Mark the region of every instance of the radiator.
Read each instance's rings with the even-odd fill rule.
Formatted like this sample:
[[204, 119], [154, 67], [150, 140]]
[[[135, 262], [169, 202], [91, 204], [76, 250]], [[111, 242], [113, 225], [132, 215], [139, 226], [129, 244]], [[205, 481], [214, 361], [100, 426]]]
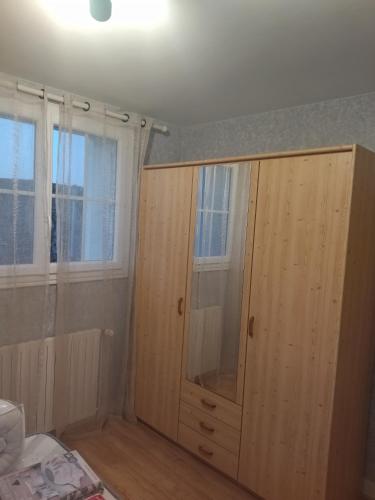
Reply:
[[[0, 398], [7, 399], [23, 403], [25, 408], [26, 429], [27, 433], [36, 432], [49, 432], [55, 428], [53, 419], [54, 409], [53, 405], [54, 397], [55, 367], [55, 339], [51, 337], [44, 340], [31, 341], [10, 346], [0, 347]], [[64, 339], [68, 344], [68, 355], [67, 371], [69, 423], [74, 423], [95, 415], [97, 410], [101, 336], [101, 330], [96, 329], [64, 335]], [[39, 397], [35, 398], [36, 391], [39, 391]]]
[[212, 306], [204, 308], [192, 309], [190, 316], [189, 354], [188, 367], [188, 376], [191, 380], [200, 375], [219, 370], [220, 366], [220, 362], [223, 322], [223, 312], [221, 306]]
[[99, 366], [100, 358], [101, 330], [90, 330], [82, 332], [66, 335], [66, 339], [68, 343], [68, 371], [69, 407], [68, 423], [71, 424], [95, 415], [97, 410], [98, 399]]

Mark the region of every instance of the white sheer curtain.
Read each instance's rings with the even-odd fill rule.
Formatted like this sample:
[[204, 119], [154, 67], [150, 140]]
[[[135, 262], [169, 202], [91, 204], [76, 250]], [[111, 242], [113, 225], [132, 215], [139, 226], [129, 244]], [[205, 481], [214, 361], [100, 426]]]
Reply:
[[[107, 117], [105, 104], [91, 103], [86, 112], [73, 106], [77, 96], [64, 94], [64, 104], [52, 103], [38, 97], [29, 97], [15, 90], [0, 87], [0, 397], [25, 403], [28, 432], [45, 429], [41, 407], [46, 404], [46, 337], [53, 341], [54, 370], [52, 375], [53, 427], [59, 435], [71, 424], [77, 422], [77, 413], [72, 408], [72, 399], [85, 401], [89, 396], [79, 385], [80, 372], [77, 367], [77, 351], [83, 349], [82, 344], [73, 341], [74, 335], [84, 333], [89, 345], [99, 341], [98, 359], [90, 359], [92, 350], [82, 351], [79, 358], [87, 368], [86, 375], [95, 378], [95, 407], [87, 417], [103, 420], [110, 413], [124, 414], [134, 419], [134, 365], [135, 347], [132, 321], [133, 311], [139, 180], [152, 123], [132, 114], [128, 122]], [[31, 346], [35, 352], [30, 367], [23, 362]]]
[[[42, 395], [41, 381], [44, 352], [43, 339], [48, 335], [50, 311], [48, 283], [49, 277], [49, 262], [47, 258], [49, 250], [48, 202], [41, 194], [47, 190], [46, 154], [46, 128], [47, 102], [36, 97], [29, 97], [10, 89], [0, 88], [0, 398], [24, 403], [26, 415], [26, 427], [29, 432], [43, 430], [43, 417], [39, 411], [39, 402]], [[31, 281], [35, 285], [31, 288], [27, 286]], [[30, 355], [26, 358], [26, 344]]]
[[[57, 338], [55, 416], [57, 431], [61, 432], [72, 420], [69, 414], [69, 395], [73, 391], [74, 378], [66, 376], [66, 368], [69, 364], [69, 348], [64, 336], [72, 331], [69, 319], [77, 314], [73, 290], [77, 268], [84, 272], [96, 274], [96, 294], [102, 299], [95, 305], [100, 311], [100, 322], [92, 325], [102, 330], [97, 417], [103, 418], [110, 413], [122, 413], [124, 409], [127, 416], [131, 418], [133, 403], [134, 365], [133, 361], [135, 346], [133, 342], [132, 323], [136, 235], [138, 207], [139, 173], [143, 163], [151, 125], [151, 120], [142, 127], [139, 119], [133, 126], [107, 117], [103, 108], [94, 109], [87, 112], [73, 108], [71, 96], [66, 95], [59, 111], [59, 126], [55, 136], [58, 141], [53, 179], [56, 183], [55, 205], [56, 209], [57, 256], [56, 271], [57, 294], [56, 332]], [[119, 300], [118, 280], [123, 281], [121, 303], [121, 328], [117, 322], [116, 304]]]

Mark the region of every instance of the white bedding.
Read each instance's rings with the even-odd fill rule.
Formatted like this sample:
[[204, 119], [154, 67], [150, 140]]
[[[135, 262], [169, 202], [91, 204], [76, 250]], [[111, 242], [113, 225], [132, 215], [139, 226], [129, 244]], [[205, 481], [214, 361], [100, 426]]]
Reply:
[[23, 406], [21, 405], [16, 405], [8, 401], [0, 400], [0, 475], [1, 475], [7, 472], [22, 454], [25, 436], [25, 430]]

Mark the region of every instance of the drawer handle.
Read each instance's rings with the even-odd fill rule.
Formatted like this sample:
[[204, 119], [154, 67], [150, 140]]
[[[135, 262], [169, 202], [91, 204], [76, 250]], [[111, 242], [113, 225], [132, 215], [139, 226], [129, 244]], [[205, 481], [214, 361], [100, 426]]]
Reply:
[[207, 432], [212, 433], [214, 433], [215, 429], [211, 427], [208, 426], [205, 422], [201, 421], [199, 424], [201, 428], [202, 429]]
[[204, 456], [207, 457], [211, 457], [213, 456], [213, 452], [200, 445], [198, 448], [199, 452]]
[[216, 404], [211, 403], [206, 400], [207, 399], [202, 398], [201, 401], [202, 405], [211, 410], [214, 410], [216, 408]]

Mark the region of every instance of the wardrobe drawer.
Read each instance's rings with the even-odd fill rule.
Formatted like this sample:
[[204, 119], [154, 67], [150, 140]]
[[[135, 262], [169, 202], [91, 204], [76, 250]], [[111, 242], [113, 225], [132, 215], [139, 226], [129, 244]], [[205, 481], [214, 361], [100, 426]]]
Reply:
[[195, 407], [234, 428], [240, 431], [241, 425], [242, 407], [226, 399], [212, 393], [197, 385], [184, 381], [182, 384], [181, 399], [188, 404]]
[[235, 479], [237, 478], [238, 468], [238, 456], [219, 446], [203, 436], [181, 423], [179, 425], [178, 442], [185, 448], [216, 468]]
[[202, 411], [181, 401], [180, 410], [179, 422], [183, 424], [236, 455], [239, 455], [240, 437], [240, 432], [232, 427], [213, 417]]

